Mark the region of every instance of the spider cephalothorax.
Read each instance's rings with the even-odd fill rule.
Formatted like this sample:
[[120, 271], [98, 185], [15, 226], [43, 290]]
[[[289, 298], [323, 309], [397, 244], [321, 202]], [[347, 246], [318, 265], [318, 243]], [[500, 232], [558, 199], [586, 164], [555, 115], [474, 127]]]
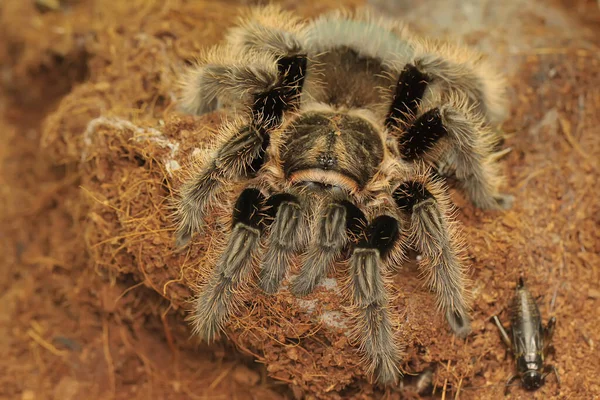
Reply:
[[234, 118], [220, 130], [223, 140], [210, 161], [184, 184], [177, 206], [177, 245], [182, 246], [200, 229], [211, 205], [234, 182], [247, 182], [236, 200], [228, 241], [208, 283], [196, 299], [193, 320], [195, 332], [208, 341], [214, 338], [236, 304], [236, 294], [258, 263], [260, 287], [268, 293], [276, 293], [294, 257], [301, 257], [301, 269], [290, 285], [291, 292], [299, 296], [309, 294], [341, 257], [349, 256], [349, 296], [356, 311], [355, 334], [375, 376], [381, 384], [394, 382], [400, 374], [400, 348], [395, 342], [387, 306], [386, 276], [402, 259], [407, 246], [421, 253], [420, 267], [456, 335], [465, 336], [470, 330], [465, 274], [443, 182], [428, 172], [432, 170], [451, 172], [469, 199], [478, 207], [490, 209], [509, 207], [511, 198], [498, 193], [499, 179], [492, 152], [496, 139], [490, 128], [503, 118], [502, 82], [479, 57], [467, 50], [420, 39], [396, 23], [361, 14], [331, 13], [306, 24], [274, 7], [261, 8], [231, 31], [225, 43], [208, 52], [200, 64], [191, 69], [184, 80], [182, 105], [185, 111], [199, 115], [223, 107]]

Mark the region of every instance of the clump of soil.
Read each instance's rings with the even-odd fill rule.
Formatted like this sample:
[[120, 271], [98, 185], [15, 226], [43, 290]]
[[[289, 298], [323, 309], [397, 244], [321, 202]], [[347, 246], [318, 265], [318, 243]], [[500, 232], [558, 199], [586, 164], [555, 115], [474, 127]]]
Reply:
[[[191, 159], [206, 149], [223, 117], [217, 113], [198, 118], [177, 113], [174, 100], [177, 73], [204, 48], [217, 42], [246, 6], [222, 1], [62, 1], [59, 7], [36, 7], [34, 2], [15, 1], [0, 4], [1, 66], [0, 145], [2, 248], [6, 266], [0, 275], [5, 309], [0, 318], [2, 350], [0, 396], [11, 398], [96, 398], [115, 397], [190, 398], [219, 395], [228, 398], [369, 398], [418, 396], [409, 389], [376, 387], [370, 384], [356, 348], [346, 337], [348, 322], [338, 283], [345, 271], [335, 272], [310, 298], [296, 299], [284, 289], [277, 296], [267, 296], [251, 286], [246, 294], [245, 306], [227, 327], [227, 337], [210, 347], [190, 339], [185, 317], [191, 295], [206, 281], [225, 230], [218, 216], [230, 213], [231, 202], [225, 202], [206, 233], [197, 236], [187, 253], [174, 253], [169, 203]], [[465, 342], [452, 337], [412, 264], [402, 267], [395, 278], [392, 305], [399, 338], [409, 346], [403, 368], [410, 374], [433, 369], [433, 396], [464, 398], [500, 397], [514, 366], [489, 318], [505, 309], [518, 276], [524, 275], [546, 318], [557, 316], [556, 355], [549, 360], [561, 372], [561, 388], [550, 379], [535, 397], [592, 398], [600, 394], [596, 377], [600, 369], [594, 347], [600, 338], [595, 322], [599, 316], [600, 206], [593, 186], [600, 174], [599, 91], [598, 28], [588, 21], [600, 21], [596, 2], [581, 2], [586, 22], [578, 23], [581, 11], [564, 11], [560, 6], [515, 0], [476, 11], [458, 8], [458, 2], [429, 2], [405, 9], [400, 2], [385, 3], [387, 14], [401, 13], [420, 30], [435, 35], [454, 34], [488, 52], [510, 76], [512, 113], [504, 127], [509, 154], [502, 160], [507, 177], [506, 191], [517, 196], [515, 207], [506, 213], [477, 211], [457, 193], [452, 193], [467, 243], [474, 287], [473, 333]], [[316, 1], [301, 4], [281, 3], [308, 18], [335, 6]], [[530, 398], [520, 387], [513, 387], [513, 398]], [[373, 0], [376, 11], [384, 6]]]

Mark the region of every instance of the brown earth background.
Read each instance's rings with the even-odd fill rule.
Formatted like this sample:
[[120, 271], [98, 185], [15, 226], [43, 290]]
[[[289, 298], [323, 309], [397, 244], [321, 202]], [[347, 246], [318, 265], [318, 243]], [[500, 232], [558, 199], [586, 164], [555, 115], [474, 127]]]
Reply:
[[[277, 296], [265, 296], [251, 286], [242, 310], [227, 327], [227, 336], [210, 347], [193, 339], [185, 319], [189, 298], [206, 277], [223, 234], [217, 217], [211, 231], [197, 237], [188, 253], [174, 254], [168, 203], [190, 158], [205, 149], [220, 121], [219, 113], [197, 118], [178, 114], [174, 108], [176, 74], [204, 48], [217, 43], [241, 12], [256, 3], [244, 1], [129, 0], [2, 0], [0, 10], [0, 399], [212, 399], [419, 398], [412, 375], [428, 369], [433, 370], [433, 393], [422, 394], [424, 398], [500, 399], [514, 365], [489, 318], [498, 313], [506, 321], [505, 309], [519, 274], [526, 278], [545, 318], [557, 316], [556, 354], [547, 360], [561, 372], [561, 387], [550, 377], [547, 384], [533, 395], [512, 386], [510, 398], [594, 399], [600, 397], [600, 204], [597, 186], [600, 174], [600, 5], [595, 1], [508, 0], [504, 2], [467, 0], [280, 1], [281, 6], [308, 18], [342, 5], [349, 7], [368, 6], [381, 13], [407, 20], [415, 30], [434, 36], [450, 36], [481, 49], [508, 75], [512, 111], [504, 127], [509, 152], [501, 161], [507, 177], [505, 191], [516, 196], [515, 208], [504, 213], [475, 210], [457, 193], [452, 193], [467, 244], [474, 293], [473, 332], [465, 342], [451, 336], [430, 295], [421, 285], [416, 268], [405, 265], [395, 277], [392, 305], [399, 338], [407, 343], [406, 386], [381, 389], [369, 383], [355, 347], [346, 338], [347, 317], [335, 279], [330, 279], [307, 299], [296, 300], [283, 289]], [[343, 269], [329, 277], [343, 278]], [[221, 212], [225, 214], [231, 205], [224, 203]]]

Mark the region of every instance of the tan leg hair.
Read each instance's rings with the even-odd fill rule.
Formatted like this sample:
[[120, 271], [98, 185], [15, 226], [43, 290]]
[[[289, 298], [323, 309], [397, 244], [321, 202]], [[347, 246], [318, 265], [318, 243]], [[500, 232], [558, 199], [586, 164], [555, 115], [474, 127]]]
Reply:
[[316, 54], [342, 46], [346, 46], [355, 50], [362, 56], [372, 57], [387, 62], [406, 63], [413, 57], [414, 47], [409, 34], [400, 24], [375, 15], [365, 11], [355, 13], [347, 10], [338, 10], [333, 12], [322, 15], [309, 23], [306, 29], [306, 42], [311, 51]]
[[483, 117], [486, 123], [497, 124], [501, 123], [507, 116], [506, 80], [483, 57], [472, 49], [438, 41], [417, 39], [418, 44], [415, 51], [414, 62], [419, 69], [430, 76], [442, 92], [442, 99], [447, 102], [450, 97], [458, 95], [467, 98], [469, 105], [477, 113]]
[[318, 283], [322, 280], [338, 258], [348, 241], [348, 236], [346, 230], [347, 209], [341, 204], [335, 203], [324, 205], [320, 212], [312, 235], [313, 239], [309, 244], [308, 251], [302, 262], [302, 266], [299, 273], [291, 283], [290, 291], [295, 295], [300, 296], [304, 296], [310, 294]]
[[176, 237], [176, 247], [180, 248], [184, 246], [190, 241], [192, 234], [201, 230], [208, 207], [215, 201], [224, 184], [241, 177], [245, 174], [247, 168], [260, 154], [263, 143], [263, 136], [256, 127], [249, 125], [242, 119], [222, 128], [222, 136], [228, 138], [217, 151], [216, 155], [199, 171], [190, 171], [190, 177], [181, 188], [175, 204], [175, 218], [177, 222]]
[[259, 276], [259, 283], [261, 288], [266, 292], [271, 294], [276, 293], [291, 264], [294, 254], [302, 249], [305, 245], [307, 241], [306, 230], [307, 220], [299, 203], [293, 199], [285, 198], [278, 207], [275, 216], [269, 231], [269, 236], [267, 240], [267, 249], [261, 263], [261, 270]]
[[404, 161], [412, 163], [419, 160], [424, 160], [430, 164], [436, 166], [442, 175], [455, 175], [467, 197], [476, 206], [483, 209], [507, 209], [511, 207], [514, 199], [511, 195], [499, 193], [502, 178], [492, 150], [498, 141], [481, 115], [477, 114], [464, 96], [452, 95], [445, 102], [437, 96], [429, 96], [423, 99], [414, 116], [410, 115], [406, 123], [400, 124], [404, 130], [399, 139], [399, 152]]
[[395, 340], [388, 309], [388, 297], [385, 289], [382, 262], [376, 249], [356, 249], [350, 260], [350, 272], [353, 285], [353, 306], [357, 311], [352, 335], [360, 341], [360, 349], [365, 355], [365, 361], [369, 364], [368, 372], [374, 376], [378, 382], [385, 385], [395, 383], [401, 374], [399, 366], [402, 352]]
[[249, 22], [255, 23], [264, 27], [286, 31], [296, 34], [300, 34], [305, 27], [305, 23], [293, 12], [282, 9], [282, 7], [276, 4], [271, 4], [264, 6], [254, 7], [250, 9], [239, 18], [239, 24], [243, 25]]
[[399, 186], [394, 193], [394, 198], [401, 209], [408, 214], [409, 221], [408, 232], [408, 243], [421, 253], [422, 259], [419, 264], [428, 285], [436, 295], [438, 306], [446, 315], [447, 320], [457, 336], [464, 337], [470, 332], [470, 325], [466, 271], [463, 265], [462, 244], [459, 240], [449, 213], [449, 201], [440, 183], [430, 179], [427, 173], [422, 173]]
[[292, 13], [284, 11], [278, 7], [274, 5], [255, 9], [250, 13], [240, 18], [240, 24], [229, 31], [226, 40], [232, 47], [238, 49], [243, 52], [265, 52], [276, 58], [281, 56], [285, 56], [297, 54], [303, 51], [303, 44], [302, 46], [304, 24]]
[[512, 196], [499, 193], [498, 189], [501, 183], [498, 167], [494, 161], [491, 152], [495, 142], [493, 136], [481, 119], [477, 117], [467, 108], [459, 102], [454, 102], [440, 107], [440, 114], [444, 125], [448, 133], [449, 146], [442, 158], [454, 168], [456, 176], [466, 194], [473, 204], [482, 209], [507, 209], [511, 207], [514, 199]]
[[369, 365], [368, 372], [375, 377], [377, 382], [385, 385], [396, 383], [401, 375], [400, 364], [404, 351], [404, 347], [398, 345], [395, 339], [395, 335], [388, 308], [388, 296], [386, 286], [386, 277], [389, 271], [388, 265], [402, 258], [397, 252], [402, 252], [400, 228], [398, 220], [385, 214], [381, 214], [374, 218], [369, 225], [364, 227], [359, 240], [356, 244], [349, 261], [349, 268], [348, 291], [351, 295], [351, 301], [354, 312], [352, 336], [359, 342], [360, 349], [363, 353], [365, 362]]
[[468, 307], [465, 300], [464, 290], [465, 284], [464, 270], [457, 256], [455, 247], [448, 233], [444, 217], [440, 212], [434, 199], [416, 203], [411, 220], [411, 231], [415, 232], [413, 244], [422, 252], [423, 260], [420, 264], [424, 272], [429, 285], [436, 294], [441, 308], [445, 311], [447, 320], [458, 337], [465, 337], [470, 331], [468, 312]]
[[254, 99], [254, 94], [266, 92], [278, 82], [278, 70], [277, 63], [268, 54], [250, 53], [246, 54], [242, 62], [233, 48], [224, 46], [216, 46], [199, 59], [196, 65], [188, 69], [180, 81], [181, 92], [180, 105], [183, 112], [199, 115], [213, 111], [221, 106], [234, 107], [244, 106], [250, 108]]
[[204, 340], [210, 343], [216, 338], [226, 320], [240, 305], [239, 294], [251, 276], [253, 261], [256, 257], [259, 249], [259, 230], [242, 224], [237, 224], [230, 235], [227, 245], [218, 262], [208, 283], [194, 302], [194, 309], [191, 319], [194, 333]]

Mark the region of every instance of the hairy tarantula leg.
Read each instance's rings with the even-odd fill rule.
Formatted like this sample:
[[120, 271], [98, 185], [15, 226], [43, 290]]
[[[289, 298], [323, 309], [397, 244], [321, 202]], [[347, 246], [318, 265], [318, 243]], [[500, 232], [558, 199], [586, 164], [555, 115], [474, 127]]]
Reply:
[[226, 246], [218, 262], [208, 283], [196, 299], [192, 321], [194, 333], [209, 342], [215, 339], [222, 326], [231, 313], [239, 306], [237, 296], [251, 273], [253, 261], [260, 247], [260, 234], [263, 228], [263, 214], [265, 198], [258, 189], [250, 188], [244, 190], [237, 200], [233, 214], [233, 227]]
[[180, 103], [183, 111], [191, 114], [200, 115], [213, 111], [221, 104], [226, 104], [234, 106], [250, 107], [253, 117], [259, 115], [263, 120], [278, 123], [283, 111], [295, 107], [297, 103], [297, 98], [302, 88], [307, 65], [307, 58], [305, 54], [284, 54], [274, 59], [270, 54], [247, 54], [243, 64], [237, 60], [238, 55], [229, 54], [235, 51], [229, 48], [217, 48], [207, 54], [200, 64], [189, 69], [182, 79], [182, 94]]
[[303, 51], [301, 41], [304, 25], [300, 19], [292, 13], [284, 10], [277, 6], [273, 5], [254, 10], [248, 18], [242, 19], [240, 25], [230, 30], [226, 40], [235, 48], [239, 49], [244, 52], [266, 52], [278, 57], [293, 54], [299, 54]]
[[176, 231], [176, 248], [184, 247], [190, 240], [193, 233], [201, 230], [207, 208], [214, 201], [224, 182], [242, 177], [256, 171], [262, 166], [269, 141], [267, 131], [251, 124], [241, 126], [237, 129], [232, 137], [218, 151], [216, 156], [198, 175], [194, 176], [183, 185], [176, 209], [176, 217], [178, 224]]
[[471, 331], [467, 300], [465, 271], [458, 254], [456, 241], [452, 234], [451, 227], [448, 221], [448, 216], [443, 213], [439, 203], [425, 183], [415, 180], [402, 183], [393, 193], [393, 198], [400, 209], [410, 215], [410, 242], [423, 256], [420, 266], [423, 270], [429, 286], [436, 294], [438, 306], [443, 310], [450, 325], [457, 336], [464, 337]]
[[318, 223], [314, 238], [310, 244], [308, 252], [299, 273], [291, 283], [290, 291], [297, 296], [304, 296], [311, 293], [315, 287], [325, 275], [340, 255], [349, 238], [347, 233], [355, 233], [358, 226], [366, 220], [363, 213], [354, 205], [346, 200], [327, 205]]
[[291, 263], [292, 255], [299, 250], [304, 245], [306, 241], [302, 232], [305, 221], [298, 199], [293, 195], [285, 193], [281, 193], [270, 196], [266, 203], [266, 210], [272, 221], [266, 252], [263, 258], [259, 279], [259, 285], [266, 293], [276, 293]]
[[492, 161], [491, 152], [493, 145], [490, 134], [485, 129], [483, 123], [468, 112], [449, 106], [444, 106], [439, 109], [442, 122], [447, 130], [451, 143], [450, 158], [455, 169], [456, 178], [460, 181], [463, 188], [470, 200], [478, 207], [485, 209], [507, 209], [511, 207], [514, 200], [512, 196], [498, 193], [497, 189], [500, 183], [500, 179]]
[[307, 66], [307, 55], [301, 43], [300, 37], [303, 26], [300, 20], [291, 13], [284, 11], [276, 6], [268, 6], [255, 11], [253, 15], [239, 26], [230, 30], [227, 40], [233, 48], [238, 49], [248, 55], [265, 53], [277, 62], [278, 80], [277, 85], [280, 89], [281, 102], [288, 108], [294, 108], [303, 87]]
[[388, 300], [384, 282], [384, 260], [399, 236], [398, 221], [390, 216], [383, 215], [374, 219], [365, 230], [363, 237], [353, 250], [350, 260], [350, 277], [352, 296], [352, 302], [357, 311], [356, 322], [353, 332], [354, 336], [359, 340], [361, 349], [370, 363], [369, 372], [374, 375], [379, 383], [390, 384], [396, 382], [401, 373], [398, 365], [400, 361], [402, 350], [396, 344], [389, 315], [387, 308]]
[[279, 76], [277, 64], [267, 55], [250, 55], [243, 64], [236, 60], [235, 55], [231, 54], [231, 50], [226, 50], [222, 48], [215, 48], [206, 54], [199, 64], [189, 68], [183, 76], [181, 82], [182, 90], [180, 105], [184, 112], [196, 115], [200, 115], [216, 110], [220, 103], [245, 104], [251, 104], [255, 95], [269, 91], [277, 81]]
[[553, 351], [554, 345], [553, 347], [552, 340], [554, 333], [556, 322], [556, 317], [551, 317], [549, 321], [547, 323], [543, 330], [544, 350], [546, 354], [549, 352]]
[[502, 121], [507, 115], [506, 81], [481, 55], [470, 49], [447, 44], [439, 44], [430, 41], [421, 42], [422, 46], [417, 52], [414, 63], [420, 71], [428, 75], [433, 83], [438, 84], [442, 92], [449, 97], [457, 95], [464, 96], [471, 107], [479, 115], [488, 123], [496, 124]]
[[176, 233], [176, 246], [180, 248], [188, 243], [193, 233], [200, 230], [207, 208], [214, 200], [224, 183], [252, 174], [259, 170], [264, 163], [267, 149], [270, 143], [270, 130], [279, 124], [284, 111], [292, 107], [301, 88], [298, 79], [303, 78], [306, 66], [306, 58], [290, 57], [279, 60], [279, 67], [282, 71], [278, 84], [263, 92], [257, 93], [254, 97], [252, 108], [252, 120], [248, 123], [238, 123], [228, 128], [234, 132], [228, 141], [218, 150], [217, 154], [207, 167], [183, 185], [180, 198], [177, 205], [176, 218], [178, 222]]
[[291, 55], [282, 57], [277, 60], [277, 65], [279, 77], [276, 85], [269, 91], [255, 95], [252, 112], [254, 119], [262, 120], [270, 126], [278, 125], [281, 121], [284, 112], [296, 108], [304, 82], [307, 64], [307, 60], [306, 55], [301, 54], [299, 55]]
[[486, 209], [503, 209], [510, 208], [513, 200], [511, 196], [498, 193], [499, 177], [491, 162], [489, 151], [492, 146], [487, 141], [487, 135], [481, 122], [475, 117], [450, 106], [435, 107], [424, 113], [411, 124], [406, 132], [399, 138], [399, 145], [401, 156], [405, 161], [414, 161], [422, 157], [427, 157], [427, 153], [433, 148], [440, 139], [447, 136], [450, 142], [447, 156], [451, 161], [455, 169], [456, 176], [471, 201], [478, 207]]

